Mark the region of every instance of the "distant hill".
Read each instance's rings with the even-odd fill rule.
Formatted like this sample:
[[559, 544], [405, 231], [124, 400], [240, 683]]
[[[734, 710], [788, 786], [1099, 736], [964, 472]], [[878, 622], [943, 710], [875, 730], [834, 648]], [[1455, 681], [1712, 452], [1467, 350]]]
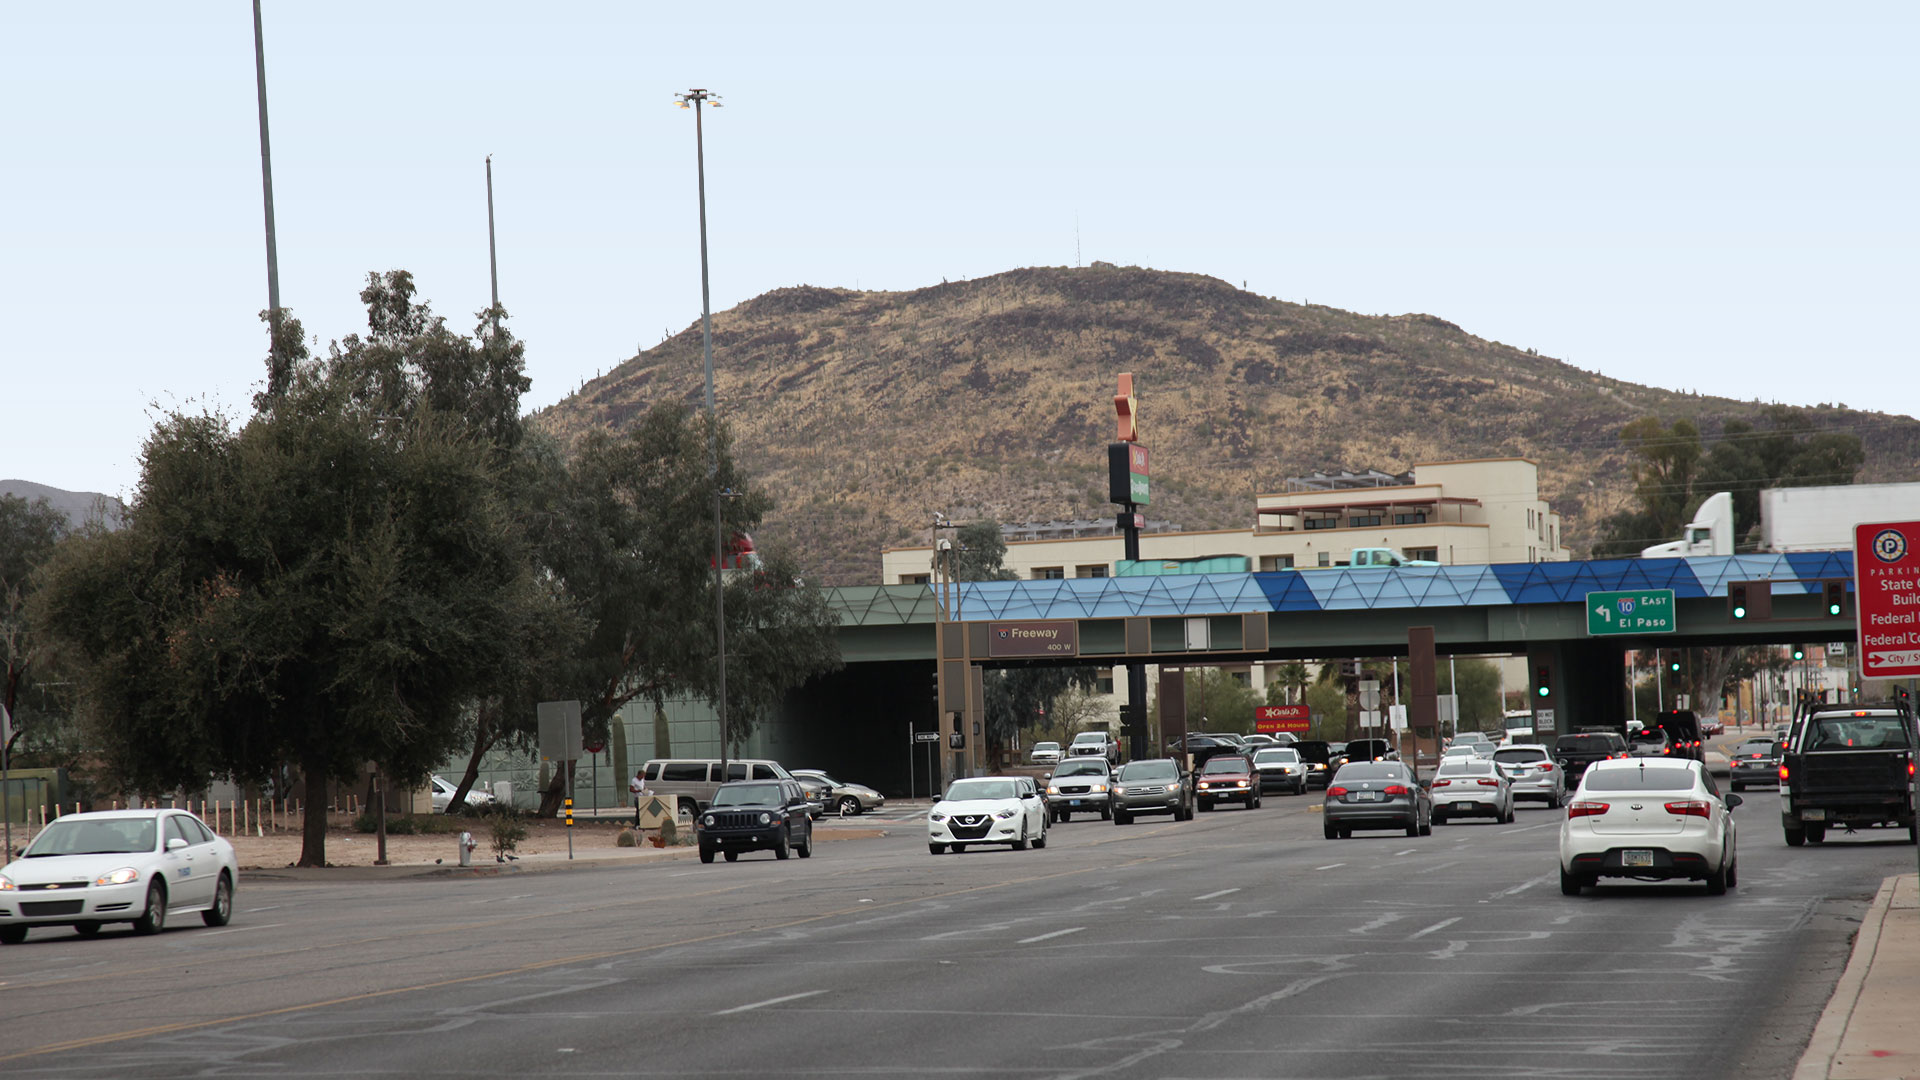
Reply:
[[[1693, 418], [1710, 439], [1729, 418], [1757, 419], [1764, 403], [1677, 393], [1616, 380], [1469, 333], [1433, 315], [1368, 316], [1258, 296], [1208, 276], [1096, 264], [1087, 268], [1031, 268], [898, 293], [801, 286], [774, 290], [715, 315], [716, 394], [743, 463], [778, 500], [759, 541], [794, 545], [825, 584], [876, 584], [881, 547], [926, 542], [933, 513], [1011, 521], [1107, 516], [1103, 448], [1115, 431], [1111, 401], [1119, 371], [1135, 373], [1144, 440], [1154, 452], [1151, 514], [1197, 529], [1251, 526], [1255, 493], [1281, 489], [1284, 477], [1340, 468], [1400, 470], [1420, 461], [1519, 455], [1541, 463], [1543, 493], [1563, 516], [1567, 542], [1582, 555], [1601, 520], [1625, 504], [1629, 484], [1617, 430], [1640, 415]], [[702, 401], [701, 339], [697, 322], [539, 414], [537, 420], [569, 443], [591, 428], [624, 429], [656, 401]], [[1805, 410], [1817, 426], [1861, 433], [1869, 454], [1861, 481], [1920, 478], [1920, 420], [1822, 405]]]
[[124, 517], [125, 507], [119, 499], [94, 492], [72, 492], [23, 480], [0, 480], [0, 496], [15, 496], [31, 502], [43, 498], [66, 515], [70, 523], [76, 527], [96, 517], [102, 518], [110, 527], [118, 528]]

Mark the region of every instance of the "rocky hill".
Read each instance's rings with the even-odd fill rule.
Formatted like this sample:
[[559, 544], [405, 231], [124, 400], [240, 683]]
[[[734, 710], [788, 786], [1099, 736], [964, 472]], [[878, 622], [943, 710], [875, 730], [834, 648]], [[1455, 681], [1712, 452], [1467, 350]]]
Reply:
[[[1118, 372], [1133, 371], [1154, 468], [1152, 515], [1195, 529], [1251, 526], [1255, 493], [1280, 490], [1284, 477], [1345, 467], [1401, 470], [1419, 461], [1519, 455], [1541, 463], [1543, 492], [1564, 517], [1568, 543], [1582, 555], [1599, 521], [1625, 503], [1629, 483], [1617, 430], [1640, 415], [1694, 419], [1710, 439], [1729, 418], [1758, 419], [1763, 403], [1684, 394], [1622, 382], [1471, 334], [1431, 314], [1373, 317], [1259, 296], [1210, 277], [1099, 264], [1086, 268], [1030, 268], [896, 294], [803, 286], [776, 290], [714, 315], [716, 394], [743, 463], [778, 500], [759, 542], [794, 545], [825, 584], [877, 584], [882, 547], [926, 542], [933, 513], [1011, 521], [1107, 516], [1103, 448], [1114, 432], [1112, 398]], [[539, 421], [568, 442], [594, 427], [622, 429], [657, 401], [702, 401], [701, 339], [698, 321], [540, 414]], [[1863, 481], [1920, 476], [1920, 421], [1819, 405], [1807, 410], [1817, 427], [1857, 431], [1869, 447]]]

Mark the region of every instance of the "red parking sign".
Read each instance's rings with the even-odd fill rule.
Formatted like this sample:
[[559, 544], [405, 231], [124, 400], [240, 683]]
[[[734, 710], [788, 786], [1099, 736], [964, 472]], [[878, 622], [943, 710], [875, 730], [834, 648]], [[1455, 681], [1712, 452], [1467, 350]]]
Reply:
[[1310, 725], [1310, 708], [1305, 705], [1287, 705], [1283, 706], [1256, 706], [1256, 733], [1306, 732]]
[[1884, 523], [1865, 523], [1855, 526], [1855, 604], [1862, 676], [1866, 678], [1907, 678], [1920, 676], [1920, 521]]

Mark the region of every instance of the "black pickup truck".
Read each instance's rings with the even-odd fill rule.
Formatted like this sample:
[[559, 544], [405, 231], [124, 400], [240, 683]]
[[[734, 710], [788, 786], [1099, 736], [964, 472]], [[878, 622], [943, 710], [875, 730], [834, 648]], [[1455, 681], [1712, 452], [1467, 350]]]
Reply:
[[1884, 826], [1906, 827], [1910, 843], [1920, 838], [1920, 823], [1916, 822], [1913, 793], [1916, 750], [1920, 750], [1911, 716], [1902, 706], [1866, 706], [1817, 710], [1794, 724], [1781, 759], [1782, 824], [1788, 846], [1823, 842], [1829, 827]]

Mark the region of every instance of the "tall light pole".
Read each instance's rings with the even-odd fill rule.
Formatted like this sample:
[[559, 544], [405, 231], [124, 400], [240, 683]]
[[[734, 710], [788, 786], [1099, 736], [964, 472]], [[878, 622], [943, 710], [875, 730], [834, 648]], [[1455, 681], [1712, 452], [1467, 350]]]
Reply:
[[705, 405], [708, 417], [709, 479], [713, 489], [714, 541], [713, 558], [717, 677], [716, 707], [721, 745], [722, 781], [727, 778], [729, 743], [726, 686], [725, 615], [723, 570], [724, 548], [717, 450], [717, 429], [711, 325], [706, 206], [704, 187], [704, 153], [702, 109], [709, 102], [716, 108], [721, 107], [719, 95], [697, 88], [674, 96], [682, 109], [692, 108], [696, 117], [696, 153], [701, 267], [703, 350], [705, 384]]
[[289, 359], [281, 354], [281, 329], [282, 317], [277, 269], [277, 246], [270, 158], [270, 147], [262, 23], [259, 0], [254, 0], [252, 6], [256, 68], [259, 133], [262, 169], [269, 303], [268, 313], [270, 330], [268, 396], [272, 397], [282, 393], [290, 382]]

